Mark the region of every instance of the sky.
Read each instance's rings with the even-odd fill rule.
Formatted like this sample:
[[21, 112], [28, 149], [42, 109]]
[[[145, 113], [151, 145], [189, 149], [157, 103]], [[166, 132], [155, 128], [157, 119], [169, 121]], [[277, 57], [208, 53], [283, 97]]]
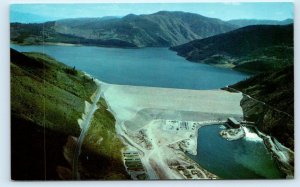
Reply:
[[275, 2], [259, 3], [250, 2], [247, 3], [242, 3], [130, 3], [123, 3], [119, 4], [115, 3], [95, 4], [13, 4], [10, 8], [10, 18], [11, 22], [18, 22], [27, 23], [42, 22], [68, 18], [89, 17], [120, 16], [124, 16], [131, 13], [139, 15], [140, 14], [151, 14], [162, 10], [169, 11], [182, 11], [201, 14], [201, 15], [209, 17], [218, 18], [226, 21], [232, 19], [258, 19], [281, 20], [289, 18], [293, 18], [294, 15], [293, 10], [294, 10], [293, 3], [287, 2]]

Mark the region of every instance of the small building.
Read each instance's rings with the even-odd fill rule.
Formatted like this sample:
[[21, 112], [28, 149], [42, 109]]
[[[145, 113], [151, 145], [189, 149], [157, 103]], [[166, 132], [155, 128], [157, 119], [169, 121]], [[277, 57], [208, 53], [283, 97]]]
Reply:
[[184, 167], [180, 165], [181, 166], [177, 166], [177, 170], [185, 170], [185, 168]]
[[191, 173], [194, 175], [200, 173], [196, 170], [191, 170]]
[[239, 128], [240, 127], [240, 123], [234, 118], [233, 117], [229, 117], [227, 120], [227, 123], [233, 128]]

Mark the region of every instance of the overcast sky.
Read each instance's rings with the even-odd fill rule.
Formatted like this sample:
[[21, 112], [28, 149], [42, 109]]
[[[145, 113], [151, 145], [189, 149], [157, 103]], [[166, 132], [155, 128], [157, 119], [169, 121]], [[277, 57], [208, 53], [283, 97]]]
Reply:
[[118, 16], [123, 16], [131, 13], [136, 14], [148, 14], [163, 10], [172, 11], [182, 11], [196, 13], [209, 17], [218, 18], [223, 20], [238, 19], [260, 19], [283, 20], [289, 18], [293, 18], [293, 3], [287, 3], [270, 2], [268, 3], [160, 3], [162, 4], [154, 3], [116, 4], [115, 3], [103, 4], [17, 4], [11, 5], [11, 11], [10, 18], [11, 22], [41, 22], [66, 18], [89, 17]]

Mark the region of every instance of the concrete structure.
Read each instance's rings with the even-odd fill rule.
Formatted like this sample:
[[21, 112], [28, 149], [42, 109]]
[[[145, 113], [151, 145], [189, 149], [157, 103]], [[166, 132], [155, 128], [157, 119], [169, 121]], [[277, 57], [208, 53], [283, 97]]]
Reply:
[[228, 124], [233, 128], [239, 128], [240, 127], [240, 123], [234, 118], [233, 117], [229, 117], [227, 121]]

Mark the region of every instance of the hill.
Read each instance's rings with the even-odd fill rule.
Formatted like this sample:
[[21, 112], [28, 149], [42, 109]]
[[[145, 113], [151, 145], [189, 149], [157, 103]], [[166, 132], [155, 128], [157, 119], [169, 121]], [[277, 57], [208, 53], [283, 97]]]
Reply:
[[[80, 128], [77, 121], [83, 114], [85, 105], [85, 101], [91, 102], [91, 98], [97, 87], [93, 80], [76, 69], [65, 65], [46, 55], [38, 53], [20, 53], [11, 49], [11, 157], [11, 176], [13, 180], [46, 180], [72, 179], [72, 166], [74, 147], [80, 132]], [[121, 155], [122, 144], [115, 134], [115, 120], [112, 115], [108, 112], [105, 102], [102, 98], [99, 103], [100, 109], [95, 112], [93, 120], [85, 138], [79, 162], [80, 166], [79, 171], [82, 179], [127, 179], [128, 177], [124, 167]], [[101, 145], [97, 142], [102, 137]], [[91, 160], [85, 160], [88, 155]], [[97, 170], [93, 169], [97, 166]]]
[[171, 47], [172, 50], [177, 51], [178, 55], [182, 56], [191, 61], [210, 64], [213, 65], [228, 67], [243, 71], [259, 72], [282, 69], [280, 68], [293, 64], [293, 25], [275, 26], [277, 25], [257, 25], [255, 26], [248, 26], [225, 33], [203, 39], [193, 41], [179, 46]]
[[[251, 98], [246, 96], [242, 99], [241, 104], [244, 114], [245, 120], [256, 122], [256, 126], [263, 132], [271, 135], [277, 138], [282, 143], [293, 150], [294, 148], [294, 70], [293, 66], [289, 66], [280, 70], [272, 72], [265, 72], [228, 87], [234, 88], [250, 96]], [[258, 103], [255, 99], [262, 101]]]
[[11, 41], [20, 44], [40, 44], [44, 42], [59, 42], [77, 44], [102, 46], [113, 47], [168, 47], [185, 43], [193, 40], [207, 37], [230, 31], [236, 28], [236, 27], [227, 22], [212, 18], [205, 17], [197, 14], [175, 11], [176, 12], [161, 11], [153, 14], [143, 15], [138, 15], [130, 14], [121, 18], [116, 17], [96, 18], [87, 18], [67, 19], [37, 24], [31, 24], [11, 23]]
[[232, 19], [234, 20], [230, 20], [226, 22], [229, 23], [238, 27], [243, 27], [251, 25], [284, 25], [293, 24], [293, 19], [287, 19], [279, 21], [277, 20], [265, 20], [249, 19]]

